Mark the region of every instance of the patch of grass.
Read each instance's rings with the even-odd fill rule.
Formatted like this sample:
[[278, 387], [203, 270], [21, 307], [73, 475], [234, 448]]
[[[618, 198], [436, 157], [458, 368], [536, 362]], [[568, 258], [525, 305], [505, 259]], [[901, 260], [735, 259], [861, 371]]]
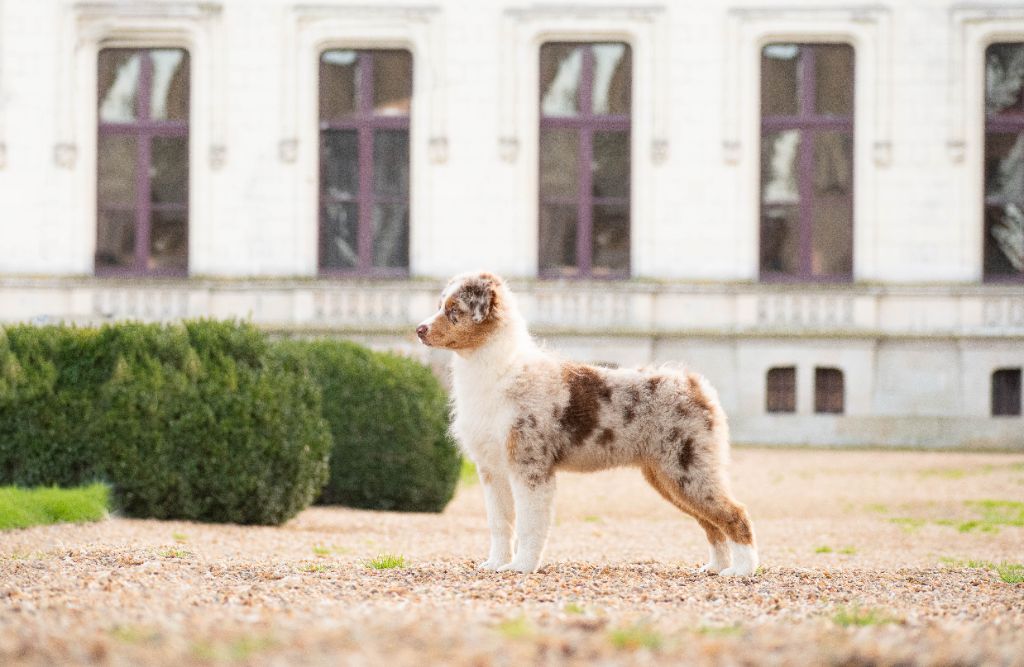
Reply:
[[322, 563], [307, 563], [300, 567], [300, 571], [308, 573], [318, 573], [327, 571], [331, 569], [330, 565]]
[[585, 613], [585, 609], [580, 605], [574, 601], [570, 601], [564, 606], [563, 610], [566, 614], [579, 615]]
[[366, 562], [366, 567], [378, 570], [388, 569], [403, 568], [406, 566], [406, 561], [403, 555], [387, 554], [381, 554], [376, 557]]
[[463, 485], [471, 485], [476, 484], [479, 480], [475, 465], [470, 459], [463, 458], [461, 465], [459, 479], [459, 483]]
[[885, 514], [889, 513], [890, 509], [889, 506], [883, 503], [873, 503], [865, 505], [865, 510], [876, 513]]
[[653, 650], [659, 649], [664, 643], [662, 635], [648, 625], [642, 623], [634, 625], [611, 629], [608, 633], [608, 641], [616, 648], [622, 650], [636, 650], [642, 648]]
[[940, 560], [951, 567], [959, 568], [982, 569], [995, 571], [1005, 583], [1015, 584], [1020, 583], [1024, 583], [1024, 564], [1017, 564], [1005, 562], [997, 564], [989, 561], [956, 559], [945, 557], [940, 558]]
[[923, 477], [939, 477], [947, 479], [961, 479], [971, 473], [968, 470], [960, 468], [930, 468], [921, 470], [918, 474]]
[[905, 532], [914, 532], [922, 527], [927, 523], [924, 519], [901, 517], [888, 519], [890, 522], [900, 526]]
[[814, 553], [832, 553], [833, 549], [827, 545], [823, 545], [816, 548]]
[[158, 633], [154, 630], [136, 626], [117, 626], [110, 631], [111, 637], [120, 642], [128, 644], [139, 644], [153, 641], [158, 638]]
[[520, 616], [515, 618], [504, 620], [496, 626], [497, 631], [503, 636], [509, 639], [521, 639], [530, 636], [534, 631], [533, 627], [525, 617]]
[[160, 550], [159, 555], [165, 558], [169, 558], [184, 559], [192, 555], [189, 551], [174, 547]]
[[185, 534], [177, 532], [172, 532], [172, 539], [176, 542], [180, 544], [187, 542], [188, 538]]
[[965, 502], [968, 507], [981, 514], [980, 523], [998, 526], [1007, 526], [1024, 527], [1024, 502], [1000, 500], [979, 500]]
[[601, 517], [593, 515], [588, 515], [583, 518], [583, 522], [594, 523], [603, 523]]
[[230, 641], [216, 640], [207, 640], [195, 642], [192, 647], [192, 652], [194, 656], [202, 660], [222, 662], [230, 661], [235, 662], [245, 662], [256, 654], [273, 647], [277, 644], [272, 638], [259, 636], [243, 636]]
[[731, 637], [741, 635], [743, 631], [742, 625], [738, 624], [723, 626], [701, 626], [696, 630], [700, 634], [709, 637]]
[[30, 489], [17, 487], [0, 487], [0, 530], [6, 530], [65, 522], [77, 523], [101, 520], [109, 514], [110, 489], [101, 483], [87, 486], [63, 489], [55, 487], [39, 487]]
[[843, 627], [860, 627], [898, 623], [900, 620], [888, 612], [879, 608], [862, 607], [858, 605], [853, 605], [839, 608], [833, 617], [833, 622]]
[[847, 546], [842, 548], [838, 550], [838, 553], [846, 555], [853, 555], [857, 553], [856, 548], [851, 546]]

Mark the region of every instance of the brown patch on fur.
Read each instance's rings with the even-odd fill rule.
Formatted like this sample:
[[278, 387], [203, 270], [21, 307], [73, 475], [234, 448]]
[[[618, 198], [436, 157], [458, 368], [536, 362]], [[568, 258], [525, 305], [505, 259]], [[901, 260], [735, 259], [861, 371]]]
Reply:
[[604, 446], [608, 445], [614, 441], [615, 435], [613, 431], [609, 428], [605, 428], [601, 433], [596, 440], [597, 445]]
[[570, 393], [569, 402], [559, 420], [561, 428], [569, 435], [570, 441], [574, 446], [580, 446], [598, 426], [600, 404], [600, 400], [611, 401], [611, 389], [595, 369], [584, 365], [566, 363], [562, 365], [562, 378]]
[[634, 420], [636, 415], [635, 410], [633, 406], [627, 406], [623, 411], [623, 419], [626, 424], [630, 424]]
[[678, 457], [680, 466], [684, 471], [688, 470], [692, 464], [694, 459], [694, 445], [692, 437], [687, 437], [682, 443], [682, 445], [678, 453]]
[[659, 376], [654, 376], [649, 378], [647, 382], [647, 388], [649, 392], [653, 394], [661, 384], [663, 380], [663, 378]]
[[704, 413], [705, 425], [708, 430], [712, 429], [714, 425], [714, 414], [712, 402], [704, 393], [701, 387], [698, 377], [693, 373], [688, 373], [686, 377], [687, 379], [687, 392], [691, 400]]
[[506, 440], [506, 450], [510, 461], [515, 461], [518, 457], [520, 446], [520, 439], [521, 435], [519, 430], [515, 428], [510, 430]]
[[493, 481], [493, 477], [489, 471], [484, 470], [480, 472], [480, 478], [485, 484], [489, 484]]

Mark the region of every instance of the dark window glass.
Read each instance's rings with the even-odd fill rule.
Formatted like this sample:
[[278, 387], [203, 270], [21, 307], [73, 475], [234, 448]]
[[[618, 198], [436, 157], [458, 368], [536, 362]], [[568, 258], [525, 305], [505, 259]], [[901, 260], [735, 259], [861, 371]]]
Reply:
[[794, 413], [796, 409], [796, 367], [776, 367], [768, 370], [766, 377], [766, 411], [770, 413]]
[[103, 49], [98, 55], [97, 232], [95, 263], [98, 274], [183, 275], [188, 269], [189, 135], [189, 54], [183, 49]]
[[840, 44], [772, 44], [763, 48], [761, 60], [761, 208], [760, 271], [763, 278], [846, 281], [852, 279], [853, 222], [854, 54], [852, 47]]
[[540, 50], [539, 262], [541, 275], [548, 277], [625, 277], [629, 274], [630, 244], [631, 153], [630, 126], [632, 74], [631, 49], [624, 43], [547, 43]]
[[320, 55], [320, 224], [319, 265], [322, 272], [386, 275], [403, 275], [408, 271], [409, 257], [410, 137], [409, 116], [411, 109], [413, 72], [411, 53], [401, 50], [329, 50]]
[[1021, 94], [1024, 83], [1024, 43], [1001, 43], [992, 45], [986, 50], [986, 110], [983, 231], [984, 235], [983, 274], [986, 280], [1024, 280], [1024, 99]]
[[993, 416], [1019, 416], [1023, 413], [1021, 409], [1022, 399], [1022, 370], [1018, 368], [996, 370], [992, 375], [991, 403]]
[[844, 413], [844, 376], [841, 370], [834, 368], [815, 368], [815, 412], [840, 414]]

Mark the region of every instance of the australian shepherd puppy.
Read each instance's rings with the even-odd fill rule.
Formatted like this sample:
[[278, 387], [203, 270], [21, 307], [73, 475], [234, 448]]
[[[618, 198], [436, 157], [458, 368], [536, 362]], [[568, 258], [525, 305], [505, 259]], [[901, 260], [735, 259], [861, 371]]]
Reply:
[[618, 466], [636, 466], [660, 495], [701, 524], [710, 544], [710, 560], [702, 569], [723, 575], [751, 575], [759, 565], [753, 529], [744, 506], [732, 498], [725, 473], [729, 446], [727, 420], [712, 386], [698, 373], [663, 369], [609, 369], [565, 361], [540, 348], [531, 337], [504, 280], [489, 273], [471, 273], [454, 277], [440, 296], [437, 312], [417, 327], [418, 338], [428, 346], [453, 350], [454, 434], [466, 454], [476, 464], [484, 491], [491, 538], [490, 555], [479, 568], [533, 573], [540, 566], [551, 522], [556, 471], [593, 471]]

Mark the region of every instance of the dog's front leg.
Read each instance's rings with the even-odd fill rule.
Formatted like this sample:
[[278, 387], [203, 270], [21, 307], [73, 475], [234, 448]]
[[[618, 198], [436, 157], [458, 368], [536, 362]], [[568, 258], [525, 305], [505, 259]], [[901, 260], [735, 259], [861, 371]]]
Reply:
[[540, 565], [552, 519], [555, 484], [553, 475], [544, 481], [525, 481], [513, 475], [510, 481], [515, 505], [517, 549], [514, 557], [511, 562], [497, 569], [500, 571], [512, 570], [524, 573], [535, 572]]
[[488, 523], [491, 539], [488, 559], [478, 565], [479, 569], [494, 570], [512, 561], [512, 532], [514, 517], [514, 503], [511, 487], [507, 476], [503, 474], [496, 474], [486, 469], [481, 469], [480, 478], [483, 486]]

